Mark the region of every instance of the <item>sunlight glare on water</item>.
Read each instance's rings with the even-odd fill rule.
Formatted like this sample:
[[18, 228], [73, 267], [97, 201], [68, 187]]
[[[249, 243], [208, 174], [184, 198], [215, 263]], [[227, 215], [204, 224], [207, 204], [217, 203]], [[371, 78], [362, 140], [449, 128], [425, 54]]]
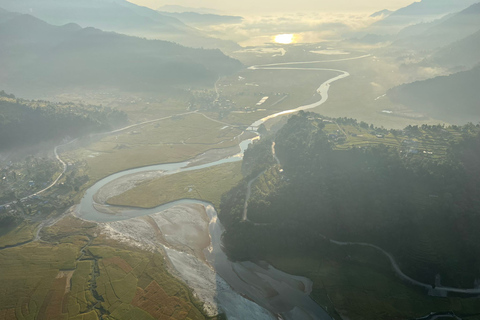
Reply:
[[282, 34], [275, 36], [274, 40], [276, 43], [285, 44], [290, 44], [294, 42], [294, 34]]

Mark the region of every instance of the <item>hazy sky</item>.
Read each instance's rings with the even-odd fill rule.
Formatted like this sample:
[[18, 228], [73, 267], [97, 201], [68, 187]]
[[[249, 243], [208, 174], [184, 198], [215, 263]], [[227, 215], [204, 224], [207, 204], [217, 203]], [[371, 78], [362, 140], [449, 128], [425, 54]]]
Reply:
[[214, 8], [230, 14], [236, 13], [241, 14], [251, 13], [254, 14], [273, 12], [309, 11], [332, 12], [339, 11], [346, 12], [372, 12], [384, 9], [397, 9], [416, 1], [414, 0], [294, 0], [278, 0], [274, 1], [270, 0], [243, 0], [239, 1], [235, 0], [131, 0], [129, 1], [144, 6], [148, 6], [155, 9], [166, 4], [172, 4], [193, 7], [201, 7]]

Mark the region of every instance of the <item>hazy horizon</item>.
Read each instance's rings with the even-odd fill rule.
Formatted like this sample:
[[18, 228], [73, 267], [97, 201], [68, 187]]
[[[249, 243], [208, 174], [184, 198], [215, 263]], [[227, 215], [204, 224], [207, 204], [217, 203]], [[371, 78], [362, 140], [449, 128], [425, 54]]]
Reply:
[[394, 0], [387, 2], [378, 0], [362, 1], [353, 2], [348, 0], [338, 0], [334, 2], [324, 0], [322, 1], [301, 0], [294, 2], [283, 0], [275, 4], [276, 8], [272, 6], [270, 2], [264, 1], [247, 0], [240, 2], [213, 0], [183, 0], [173, 1], [151, 0], [130, 0], [130, 2], [140, 5], [156, 9], [164, 5], [177, 5], [198, 8], [202, 7], [215, 9], [228, 14], [256, 14], [286, 12], [307, 12], [314, 13], [311, 11], [336, 12], [372, 12], [379, 11], [384, 9], [395, 10], [417, 1], [411, 0]]

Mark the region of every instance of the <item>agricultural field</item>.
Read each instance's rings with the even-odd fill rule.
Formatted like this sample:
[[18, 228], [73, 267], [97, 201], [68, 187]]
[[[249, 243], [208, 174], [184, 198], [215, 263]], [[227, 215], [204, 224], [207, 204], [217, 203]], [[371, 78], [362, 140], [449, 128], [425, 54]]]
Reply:
[[75, 258], [79, 255], [80, 247], [72, 244], [64, 244], [54, 245], [35, 242], [18, 247], [0, 250], [0, 280], [2, 284], [0, 296], [0, 304], [5, 315], [5, 319], [13, 319], [8, 316], [15, 315], [14, 319], [59, 319], [63, 312], [62, 305], [68, 305], [64, 298], [67, 290], [67, 277], [63, 271], [75, 270], [76, 264]]
[[61, 155], [67, 159], [85, 159], [87, 163], [87, 171], [91, 181], [96, 181], [113, 173], [132, 168], [162, 163], [177, 162], [188, 160], [208, 150], [232, 147], [238, 145], [242, 130], [230, 125], [211, 120], [200, 114], [194, 113], [167, 119], [154, 123], [134, 128], [104, 137], [98, 141], [89, 143], [82, 148]]
[[191, 291], [174, 278], [167, 272], [164, 260], [161, 255], [130, 251], [100, 246], [93, 246], [89, 248], [89, 253], [98, 260], [98, 268], [99, 274], [96, 280], [96, 291], [103, 299], [101, 306], [113, 319], [205, 319], [201, 304], [193, 298]]
[[248, 125], [261, 118], [277, 112], [294, 108], [314, 102], [320, 98], [315, 92], [323, 82], [336, 75], [337, 73], [330, 71], [321, 72], [315, 71], [281, 70], [247, 70], [240, 73], [238, 76], [225, 79], [219, 82], [218, 87], [221, 98], [234, 102], [234, 106], [229, 109], [226, 116], [222, 119], [227, 122], [239, 124]]
[[83, 221], [68, 215], [52, 226], [41, 230], [41, 240], [10, 248], [0, 250], [0, 306], [0, 319], [70, 319], [79, 320], [112, 319], [218, 319], [205, 316], [201, 303], [193, 297], [191, 290], [169, 273], [163, 257], [160, 253], [148, 252], [123, 246], [112, 240], [107, 240], [101, 233], [97, 224]]

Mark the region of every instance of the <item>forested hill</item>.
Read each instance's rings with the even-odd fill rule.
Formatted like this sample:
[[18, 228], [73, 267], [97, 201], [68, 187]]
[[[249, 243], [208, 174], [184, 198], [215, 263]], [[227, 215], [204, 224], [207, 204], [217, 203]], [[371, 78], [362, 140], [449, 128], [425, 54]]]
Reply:
[[0, 152], [10, 148], [26, 146], [47, 141], [53, 141], [57, 142], [65, 137], [75, 138], [85, 134], [97, 132], [107, 131], [119, 126], [126, 124], [128, 120], [125, 113], [110, 108], [102, 107], [81, 105], [70, 103], [53, 103], [45, 101], [33, 101], [18, 99], [13, 95], [7, 94], [3, 91], [0, 91]]
[[113, 33], [91, 28], [82, 28], [74, 23], [58, 27], [49, 24], [30, 15], [14, 15], [4, 11], [0, 11], [0, 81], [0, 85], [4, 90], [27, 96], [36, 96], [52, 91], [56, 92], [71, 88], [83, 87], [88, 88], [111, 87], [134, 91], [156, 90], [167, 87], [176, 86], [213, 85], [220, 75], [227, 75], [243, 67], [240, 62], [226, 56], [219, 50], [210, 50], [187, 48], [167, 41], [150, 40]]
[[[463, 127], [424, 126], [407, 128], [403, 131], [390, 131], [388, 140], [398, 141], [398, 146], [387, 146], [379, 142], [371, 146], [364, 143], [358, 148], [353, 142], [349, 148], [339, 144], [336, 135], [328, 134], [324, 127], [332, 123], [323, 121], [313, 114], [301, 113], [292, 117], [274, 137], [276, 153], [282, 166], [264, 164], [272, 163], [271, 144], [265, 141], [256, 145], [246, 153], [244, 163], [257, 171], [268, 169], [253, 185], [248, 208], [248, 221], [242, 221], [247, 182], [256, 172], [222, 198], [219, 216], [226, 228], [225, 245], [232, 257], [238, 259], [264, 258], [272, 255], [293, 252], [308, 257], [328, 245], [323, 236], [336, 240], [373, 243], [392, 253], [407, 275], [433, 285], [436, 274], [440, 274], [445, 285], [471, 288], [480, 276], [480, 180], [480, 127], [471, 124]], [[432, 151], [422, 151], [420, 146], [426, 143]], [[361, 127], [355, 120], [348, 131]], [[379, 135], [376, 141], [387, 141], [387, 136]], [[448, 147], [441, 153], [439, 147], [446, 142]], [[372, 127], [366, 126], [365, 136]]]

